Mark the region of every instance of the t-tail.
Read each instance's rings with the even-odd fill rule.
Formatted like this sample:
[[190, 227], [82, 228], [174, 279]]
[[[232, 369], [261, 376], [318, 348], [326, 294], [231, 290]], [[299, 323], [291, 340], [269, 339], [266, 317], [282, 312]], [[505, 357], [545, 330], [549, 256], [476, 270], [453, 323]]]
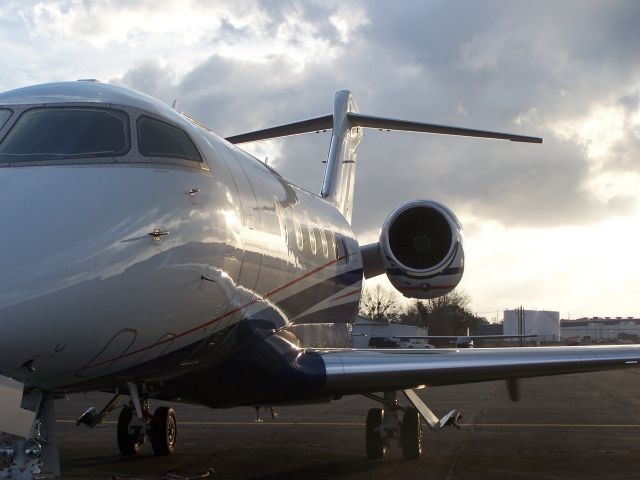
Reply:
[[333, 126], [330, 146], [320, 195], [335, 206], [351, 224], [355, 178], [355, 166], [357, 158], [356, 150], [362, 137], [362, 129], [351, 123], [350, 116], [359, 112], [350, 91], [342, 90], [336, 93], [334, 97]]
[[335, 93], [333, 114], [269, 128], [225, 138], [230, 142], [236, 144], [306, 133], [333, 130], [320, 195], [335, 206], [350, 223], [352, 215], [356, 162], [357, 158], [356, 149], [362, 137], [362, 128], [374, 128], [388, 130], [396, 130], [497, 139], [534, 143], [543, 143], [541, 138], [527, 136], [402, 120], [364, 115], [359, 113], [351, 92], [347, 90], [341, 90]]

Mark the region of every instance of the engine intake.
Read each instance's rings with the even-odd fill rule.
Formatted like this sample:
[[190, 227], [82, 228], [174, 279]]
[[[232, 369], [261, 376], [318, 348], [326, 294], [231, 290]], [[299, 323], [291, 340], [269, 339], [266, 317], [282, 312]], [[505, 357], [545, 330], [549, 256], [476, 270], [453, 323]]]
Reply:
[[447, 219], [439, 212], [433, 209], [422, 207], [412, 207], [398, 214], [391, 223], [388, 233], [388, 243], [390, 251], [397, 261], [407, 267], [414, 270], [422, 270], [432, 268], [441, 263], [447, 256], [451, 248], [453, 234]]
[[425, 200], [407, 202], [399, 206], [389, 214], [383, 225], [379, 243], [362, 248], [365, 276], [369, 277], [385, 272], [394, 287], [407, 297], [425, 299], [439, 297], [453, 290], [461, 280], [464, 268], [463, 231], [462, 226], [451, 210], [437, 202]]

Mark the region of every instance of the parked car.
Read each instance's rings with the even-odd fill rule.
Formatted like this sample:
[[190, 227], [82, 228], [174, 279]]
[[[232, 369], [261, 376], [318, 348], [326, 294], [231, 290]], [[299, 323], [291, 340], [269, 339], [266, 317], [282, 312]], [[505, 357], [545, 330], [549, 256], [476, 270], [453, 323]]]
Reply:
[[400, 342], [384, 337], [371, 337], [369, 341], [369, 347], [376, 348], [398, 348]]
[[435, 348], [434, 345], [429, 344], [425, 340], [421, 339], [410, 339], [406, 340], [400, 340], [398, 348], [409, 349], [425, 349]]

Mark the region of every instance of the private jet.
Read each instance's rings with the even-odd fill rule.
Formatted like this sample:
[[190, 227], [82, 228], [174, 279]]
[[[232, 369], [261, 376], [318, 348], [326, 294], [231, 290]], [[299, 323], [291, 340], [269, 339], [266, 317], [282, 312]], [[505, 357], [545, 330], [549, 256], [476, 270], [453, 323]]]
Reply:
[[[357, 312], [364, 279], [383, 274], [406, 297], [428, 299], [451, 292], [462, 278], [464, 267], [463, 228], [454, 213], [440, 202], [420, 199], [406, 202], [391, 211], [382, 225], [379, 242], [360, 246], [351, 226], [357, 147], [365, 129], [398, 130], [541, 143], [541, 138], [361, 115], [349, 91], [335, 93], [332, 114], [220, 139], [203, 124], [142, 93], [94, 80], [33, 85], [0, 94], [0, 177], [1, 185], [0, 320], [2, 328], [0, 359], [0, 478], [23, 479], [60, 474], [53, 401], [73, 392], [101, 391], [114, 393], [108, 404], [79, 414], [78, 425], [93, 427], [119, 410], [116, 441], [123, 455], [137, 455], [146, 439], [157, 456], [175, 452], [178, 424], [172, 407], [151, 408], [152, 401], [187, 402], [217, 408], [239, 406], [260, 407], [330, 401], [348, 395], [365, 395], [381, 404], [366, 415], [365, 442], [367, 457], [380, 459], [391, 445], [399, 446], [407, 459], [422, 454], [422, 422], [435, 429], [457, 424], [458, 410], [438, 418], [415, 392], [417, 388], [504, 379], [515, 393], [519, 378], [631, 367], [639, 363], [640, 346], [401, 350], [303, 348], [291, 327], [302, 323], [353, 322]], [[324, 130], [332, 131], [320, 193], [307, 192], [237, 146], [243, 143]]]

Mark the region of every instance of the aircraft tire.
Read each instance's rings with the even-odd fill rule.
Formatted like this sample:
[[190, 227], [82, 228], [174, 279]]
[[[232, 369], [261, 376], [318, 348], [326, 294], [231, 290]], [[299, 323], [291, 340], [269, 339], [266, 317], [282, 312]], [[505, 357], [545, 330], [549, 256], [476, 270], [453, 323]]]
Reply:
[[143, 435], [141, 441], [139, 436], [134, 434], [133, 435], [129, 433], [129, 425], [133, 417], [133, 413], [131, 408], [127, 406], [124, 406], [121, 411], [118, 419], [117, 430], [117, 442], [120, 452], [124, 455], [135, 455], [139, 453], [144, 441]]
[[416, 459], [421, 455], [422, 449], [422, 440], [421, 421], [420, 416], [417, 410], [413, 408], [407, 408], [403, 416], [401, 427], [401, 440], [403, 455], [405, 459]]
[[166, 455], [173, 454], [175, 450], [177, 438], [177, 423], [175, 414], [172, 408], [168, 407], [158, 407], [155, 411], [150, 423], [149, 436], [153, 450], [156, 455]]
[[384, 410], [380, 408], [373, 408], [368, 411], [366, 422], [366, 451], [369, 459], [378, 459], [383, 458], [386, 452], [386, 444], [381, 435], [380, 428], [384, 419]]

